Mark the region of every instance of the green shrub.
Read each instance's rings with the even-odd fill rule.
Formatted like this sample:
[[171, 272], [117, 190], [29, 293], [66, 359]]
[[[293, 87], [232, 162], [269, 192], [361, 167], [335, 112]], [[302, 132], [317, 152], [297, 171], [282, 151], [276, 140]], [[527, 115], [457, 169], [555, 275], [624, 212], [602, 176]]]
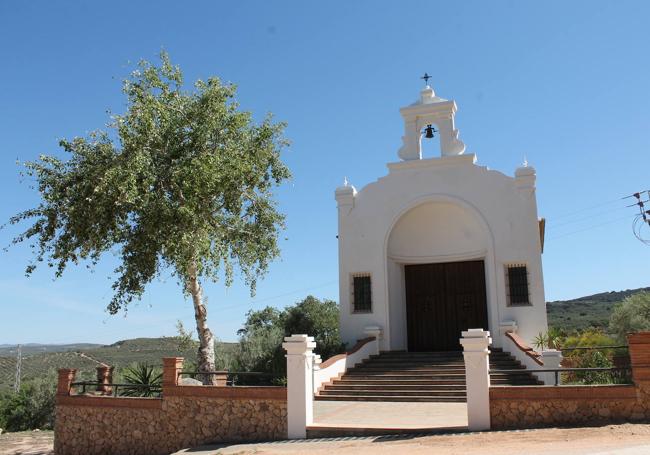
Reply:
[[[579, 357], [576, 366], [578, 368], [611, 368], [613, 364], [605, 352], [596, 350], [591, 350], [582, 352], [585, 353]], [[586, 371], [584, 372], [575, 372], [575, 380], [580, 383], [585, 384], [604, 384], [614, 382], [611, 373], [606, 371]]]
[[616, 340], [602, 331], [597, 329], [587, 329], [571, 335], [566, 338], [563, 343], [563, 347], [587, 347], [610, 346], [618, 344]]
[[[615, 339], [599, 330], [595, 329], [588, 329], [572, 335], [566, 338], [563, 345], [565, 348], [572, 347], [597, 348], [593, 349], [567, 350], [563, 351], [565, 358], [565, 366], [575, 368], [610, 368], [614, 366], [612, 359], [614, 354], [618, 354], [618, 350], [607, 348], [598, 348], [604, 346], [612, 346], [618, 344]], [[619, 382], [622, 380], [620, 376], [607, 371], [597, 372], [570, 372], [564, 374], [564, 381], [568, 383], [591, 384], [602, 384]]]
[[52, 429], [54, 422], [54, 410], [56, 391], [56, 380], [53, 374], [49, 374], [45, 377], [22, 383], [19, 393], [5, 392], [0, 396], [0, 427], [8, 431], [23, 431], [35, 429]]

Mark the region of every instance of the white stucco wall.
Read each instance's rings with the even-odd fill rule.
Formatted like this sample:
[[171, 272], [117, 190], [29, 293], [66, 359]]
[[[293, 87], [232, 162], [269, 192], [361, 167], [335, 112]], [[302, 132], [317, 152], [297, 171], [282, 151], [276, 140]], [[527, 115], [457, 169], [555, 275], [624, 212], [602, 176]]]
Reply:
[[[546, 330], [546, 315], [537, 211], [534, 188], [535, 178], [534, 169], [527, 167], [518, 169], [516, 179], [474, 164], [475, 156], [470, 154], [408, 161], [388, 164], [389, 174], [357, 192], [350, 185], [337, 189], [336, 196], [339, 209], [339, 267], [341, 326], [343, 339], [351, 345], [363, 335], [365, 326], [375, 325], [383, 328], [382, 350], [406, 349], [406, 317], [403, 265], [408, 264], [484, 259], [485, 265], [489, 327], [482, 327], [492, 332], [495, 346], [502, 346], [499, 325], [504, 321], [516, 321], [520, 336], [530, 342], [538, 332]], [[507, 307], [504, 266], [511, 263], [522, 263], [528, 266], [531, 306]], [[351, 308], [351, 274], [370, 273], [372, 286], [372, 313], [353, 314]]]

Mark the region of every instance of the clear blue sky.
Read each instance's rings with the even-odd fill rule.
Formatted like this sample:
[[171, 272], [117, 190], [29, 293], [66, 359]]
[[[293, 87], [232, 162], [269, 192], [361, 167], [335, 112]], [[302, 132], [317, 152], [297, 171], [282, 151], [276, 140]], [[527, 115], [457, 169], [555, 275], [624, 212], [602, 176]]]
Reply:
[[[539, 211], [548, 221], [544, 269], [547, 300], [650, 285], [647, 267], [650, 249], [632, 237], [631, 224], [634, 213], [619, 197], [650, 187], [650, 26], [650, 3], [642, 1], [460, 2], [425, 1], [256, 2], [10, 1], [0, 2], [0, 129], [2, 140], [0, 171], [0, 220], [37, 203], [37, 194], [19, 179], [16, 160], [30, 160], [42, 153], [59, 154], [57, 138], [82, 135], [107, 123], [106, 109], [119, 113], [125, 107], [119, 84], [139, 58], [154, 59], [163, 46], [184, 70], [188, 81], [215, 75], [238, 84], [240, 104], [260, 117], [268, 110], [289, 124], [287, 135], [294, 143], [285, 156], [295, 178], [277, 194], [288, 223], [281, 260], [272, 266], [253, 300], [239, 282], [227, 291], [220, 283], [207, 285], [211, 327], [219, 338], [233, 341], [248, 309], [290, 304], [310, 293], [320, 297], [338, 298], [335, 190], [346, 175], [358, 189], [386, 173], [385, 162], [395, 161], [403, 126], [397, 109], [415, 100], [423, 82], [417, 78], [426, 71], [433, 75], [432, 84], [438, 95], [457, 100], [457, 127], [470, 152], [478, 154], [479, 163], [512, 175], [525, 156], [537, 170]], [[140, 304], [131, 308], [127, 316], [110, 317], [104, 310], [112, 294], [107, 274], [115, 264], [110, 256], [94, 273], [72, 267], [61, 280], [53, 281], [51, 272], [43, 268], [27, 280], [23, 274], [30, 252], [26, 244], [0, 254], [0, 343], [89, 341], [106, 343], [137, 336], [173, 335], [177, 318], [193, 328], [193, 310], [173, 278], [153, 284]], [[0, 241], [4, 247], [17, 229], [0, 230]]]

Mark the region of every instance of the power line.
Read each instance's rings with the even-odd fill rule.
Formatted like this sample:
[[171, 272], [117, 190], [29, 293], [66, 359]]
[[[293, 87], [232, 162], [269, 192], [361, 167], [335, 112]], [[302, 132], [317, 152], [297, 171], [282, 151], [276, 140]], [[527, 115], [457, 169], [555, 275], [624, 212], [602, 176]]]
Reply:
[[[644, 190], [626, 197], [625, 199], [632, 198], [636, 199], [636, 202], [628, 207], [638, 206], [639, 210], [639, 213], [633, 221], [632, 226], [633, 233], [638, 240], [647, 245], [650, 245], [650, 239], [645, 239], [642, 234], [642, 228], [646, 226], [650, 227], [650, 210], [647, 210], [645, 204], [650, 203], [650, 190]], [[648, 198], [645, 201], [644, 198]]]
[[558, 224], [552, 224], [553, 219], [546, 219], [549, 226], [547, 229], [555, 229], [559, 227], [575, 223], [577, 223], [600, 216], [617, 211], [623, 210], [629, 207], [617, 207], [603, 211], [600, 211], [596, 213], [580, 218], [573, 220], [566, 221]]
[[641, 232], [643, 227], [647, 225], [646, 223], [640, 215], [637, 215], [634, 220], [632, 224], [632, 229], [635, 236], [638, 240], [647, 245], [650, 245], [650, 238], [644, 238]]
[[596, 228], [626, 219], [629, 219], [629, 215], [624, 216], [626, 217], [622, 217], [610, 220], [605, 222], [590, 226], [585, 228], [570, 232], [561, 234], [557, 236], [551, 237], [547, 240], [551, 240], [560, 238], [578, 233]]
[[328, 282], [317, 285], [291, 291], [281, 294], [274, 296], [248, 302], [241, 303], [223, 307], [219, 307], [220, 311], [221, 310], [236, 308], [246, 305], [251, 306], [255, 305], [279, 298], [289, 296], [295, 294], [299, 292], [305, 292], [325, 287], [338, 282], [338, 280], [333, 280]]
[[[546, 220], [549, 225], [549, 230], [595, 218], [607, 213], [611, 213], [623, 209], [638, 206], [640, 211], [633, 222], [633, 231], [635, 235], [639, 240], [643, 241], [640, 232], [642, 226], [646, 223], [650, 226], [650, 210], [645, 210], [645, 204], [650, 203], [650, 190], [645, 190], [621, 198], [615, 199], [580, 209], [573, 212], [554, 218], [559, 219], [573, 216], [596, 208], [605, 206], [617, 202], [619, 203], [625, 199], [634, 198], [638, 201], [633, 204], [622, 207], [618, 207], [600, 211], [577, 219], [570, 220], [554, 225], [552, 223], [555, 219]], [[609, 220], [589, 226], [573, 231], [559, 234], [555, 236], [549, 237], [549, 240], [556, 239], [586, 231], [616, 222], [623, 219], [628, 219], [628, 216]], [[643, 220], [644, 223], [639, 224], [639, 220]], [[647, 196], [648, 200], [644, 200]]]
[[620, 203], [623, 198], [613, 199], [608, 201], [593, 205], [569, 212], [553, 217], [548, 217], [551, 219], [560, 219], [573, 216], [577, 214], [597, 208], [612, 204], [616, 202]]

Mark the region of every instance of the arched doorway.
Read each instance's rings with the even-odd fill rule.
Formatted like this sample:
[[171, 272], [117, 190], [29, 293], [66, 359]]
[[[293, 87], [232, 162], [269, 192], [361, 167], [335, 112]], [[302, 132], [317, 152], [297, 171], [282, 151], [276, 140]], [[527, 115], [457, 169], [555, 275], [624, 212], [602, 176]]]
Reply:
[[394, 342], [394, 349], [406, 349], [410, 351], [452, 351], [462, 349], [458, 342], [462, 331], [471, 328], [489, 328], [488, 317], [488, 296], [486, 288], [486, 258], [488, 254], [489, 234], [477, 215], [459, 204], [449, 201], [424, 202], [405, 212], [394, 225], [389, 236], [387, 246], [389, 301], [391, 338]]

